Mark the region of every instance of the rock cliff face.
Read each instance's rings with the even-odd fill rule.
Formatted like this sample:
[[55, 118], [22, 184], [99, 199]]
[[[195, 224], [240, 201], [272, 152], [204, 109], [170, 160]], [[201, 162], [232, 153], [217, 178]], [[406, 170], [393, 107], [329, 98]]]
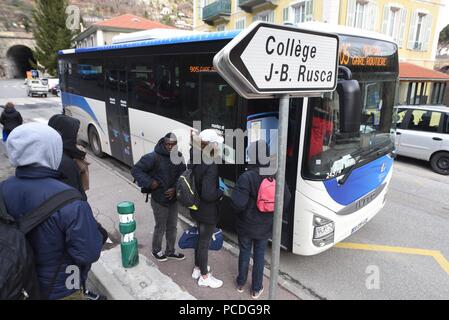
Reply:
[[[90, 24], [127, 13], [134, 14], [152, 20], [157, 21], [184, 29], [192, 29], [193, 0], [91, 0], [87, 1], [83, 0], [69, 0], [69, 4], [77, 6], [80, 8], [83, 26], [87, 28]], [[32, 11], [34, 4], [34, 0], [0, 0], [0, 31], [31, 31], [33, 26], [32, 15]]]

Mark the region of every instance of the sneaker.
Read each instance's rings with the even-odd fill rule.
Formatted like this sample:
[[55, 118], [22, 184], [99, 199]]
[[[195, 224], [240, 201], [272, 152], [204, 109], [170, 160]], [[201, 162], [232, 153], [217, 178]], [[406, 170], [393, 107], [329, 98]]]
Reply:
[[223, 281], [220, 280], [213, 277], [211, 273], [208, 273], [208, 274], [206, 278], [204, 278], [201, 276], [200, 276], [198, 281], [198, 285], [202, 287], [219, 288], [223, 285]]
[[167, 260], [167, 256], [161, 251], [157, 253], [153, 252], [152, 254], [155, 259], [159, 261], [165, 261]]
[[[193, 270], [192, 274], [192, 278], [196, 280], [199, 280], [197, 279], [201, 276], [201, 272], [200, 269], [195, 267]], [[210, 272], [210, 266], [207, 267], [208, 272]]]
[[185, 259], [185, 255], [180, 253], [172, 253], [168, 255], [167, 254], [167, 258], [177, 260], [183, 260]]
[[86, 289], [83, 293], [86, 300], [107, 300], [107, 297], [99, 294], [97, 294]]
[[253, 291], [251, 295], [253, 299], [258, 299], [260, 297], [264, 290], [264, 288], [260, 289], [262, 290], [257, 291]]
[[236, 289], [239, 293], [243, 293], [244, 291], [244, 287], [239, 285], [237, 285]]

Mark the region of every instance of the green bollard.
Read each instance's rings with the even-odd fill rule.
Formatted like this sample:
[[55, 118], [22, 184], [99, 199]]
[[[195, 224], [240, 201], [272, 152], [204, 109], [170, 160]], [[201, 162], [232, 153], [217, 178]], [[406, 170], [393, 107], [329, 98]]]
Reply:
[[120, 222], [119, 226], [119, 230], [121, 234], [121, 248], [122, 264], [124, 268], [130, 268], [138, 264], [139, 260], [138, 247], [137, 239], [135, 238], [136, 222], [134, 219], [134, 209], [135, 211], [134, 203], [128, 201], [124, 201], [117, 205], [117, 210], [119, 214]]

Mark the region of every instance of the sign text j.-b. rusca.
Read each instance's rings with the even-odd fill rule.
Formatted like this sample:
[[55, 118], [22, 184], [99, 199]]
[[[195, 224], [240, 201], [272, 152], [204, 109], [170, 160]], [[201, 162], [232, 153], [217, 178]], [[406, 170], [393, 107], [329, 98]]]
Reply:
[[[301, 44], [301, 41], [294, 38], [288, 38], [286, 42], [278, 42], [274, 36], [269, 36], [266, 41], [265, 48], [265, 52], [269, 55], [277, 55], [281, 57], [297, 57], [299, 63], [301, 62], [305, 63], [310, 59], [315, 59], [317, 52], [317, 47], [312, 45], [312, 46], [305, 44]], [[325, 81], [329, 82], [332, 81], [333, 70], [308, 70], [304, 64], [300, 64], [297, 73], [297, 81]], [[289, 73], [289, 65], [283, 62], [278, 70], [276, 70], [275, 63], [271, 63], [265, 79], [267, 82], [271, 80], [274, 75], [278, 75], [281, 82], [286, 81], [292, 81], [291, 75]]]

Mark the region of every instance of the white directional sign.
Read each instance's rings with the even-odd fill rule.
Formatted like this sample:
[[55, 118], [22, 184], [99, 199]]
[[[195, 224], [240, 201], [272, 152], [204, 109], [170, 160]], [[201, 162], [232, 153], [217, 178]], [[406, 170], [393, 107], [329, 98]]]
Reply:
[[246, 98], [260, 98], [269, 97], [277, 94], [306, 95], [312, 93], [336, 90], [337, 79], [338, 35], [305, 30], [290, 26], [275, 25], [258, 21], [254, 23], [237, 36], [214, 57], [214, 66], [233, 88]]

